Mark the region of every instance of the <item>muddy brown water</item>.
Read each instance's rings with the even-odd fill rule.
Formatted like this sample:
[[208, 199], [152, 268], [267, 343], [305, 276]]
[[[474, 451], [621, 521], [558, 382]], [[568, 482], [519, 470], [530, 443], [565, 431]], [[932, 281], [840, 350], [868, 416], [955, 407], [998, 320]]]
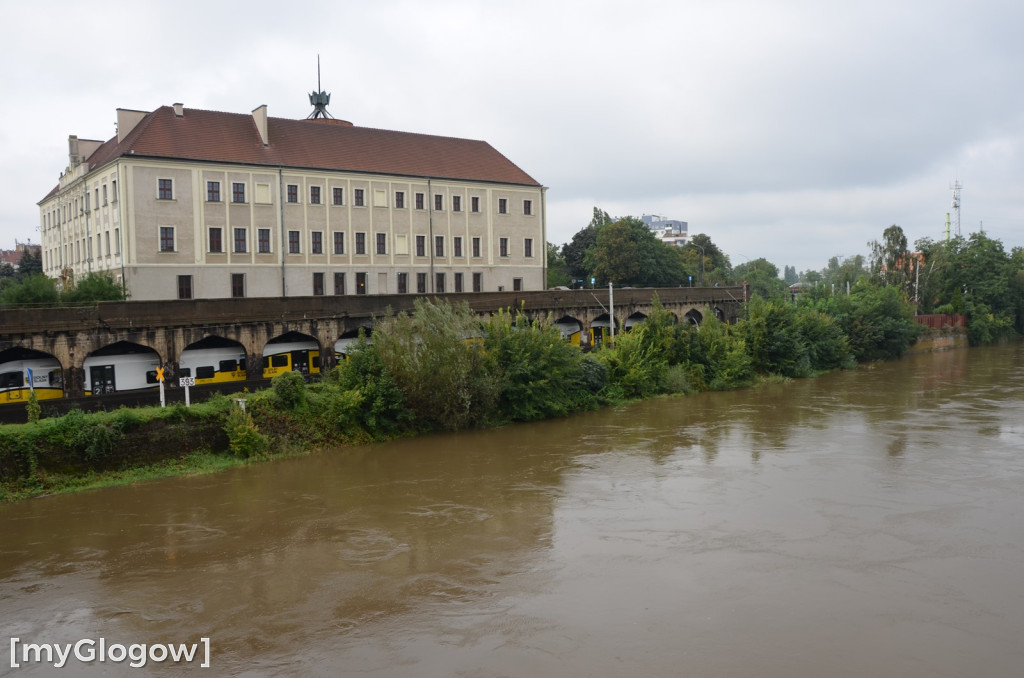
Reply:
[[201, 477], [181, 478], [0, 507], [0, 676], [53, 676], [58, 670], [38, 662], [11, 667], [11, 643], [66, 643], [103, 637], [107, 643], [181, 643], [210, 638], [211, 669], [154, 662], [132, 669], [127, 661], [77, 664], [60, 675], [416, 676], [529, 677], [547, 676], [1008, 677], [1024, 675], [1024, 353], [1017, 345], [939, 353], [767, 388], [657, 400], [554, 421], [333, 451]]

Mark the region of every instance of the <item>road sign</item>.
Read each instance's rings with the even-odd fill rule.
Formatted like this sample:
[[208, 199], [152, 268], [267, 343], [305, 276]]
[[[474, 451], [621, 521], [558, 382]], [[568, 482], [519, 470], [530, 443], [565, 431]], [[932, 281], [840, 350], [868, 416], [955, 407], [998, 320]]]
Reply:
[[156, 377], [159, 382], [163, 383], [165, 380], [164, 374], [165, 368], [159, 366], [156, 371]]
[[179, 377], [179, 386], [182, 387], [191, 386], [195, 386], [195, 377]]

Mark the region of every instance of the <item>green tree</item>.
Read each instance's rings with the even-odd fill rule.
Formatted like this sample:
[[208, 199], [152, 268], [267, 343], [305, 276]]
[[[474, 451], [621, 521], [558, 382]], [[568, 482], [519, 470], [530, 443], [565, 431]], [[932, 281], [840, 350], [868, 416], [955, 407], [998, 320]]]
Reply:
[[0, 295], [0, 304], [9, 306], [20, 305], [54, 304], [58, 302], [59, 297], [54, 280], [40, 273], [20, 277], [12, 283], [5, 285]]
[[732, 281], [739, 283], [747, 282], [750, 294], [759, 296], [765, 299], [780, 299], [785, 297], [787, 287], [785, 282], [779, 278], [777, 267], [763, 258], [758, 259], [738, 265], [732, 270]]
[[121, 286], [114, 282], [113, 277], [105, 273], [89, 273], [77, 282], [72, 289], [64, 291], [61, 295], [61, 301], [71, 303], [79, 303], [103, 301], [119, 301], [125, 299]]
[[612, 283], [620, 285], [643, 286], [678, 286], [687, 277], [679, 249], [661, 242], [641, 220], [631, 217], [626, 217], [602, 229], [598, 235], [597, 244], [588, 252], [587, 263], [600, 284]]
[[561, 255], [558, 248], [554, 243], [547, 242], [547, 285], [549, 288], [562, 286], [571, 286], [572, 278], [569, 272], [568, 266], [565, 260]]
[[732, 267], [729, 259], [711, 239], [708, 235], [702, 233], [693, 236], [683, 249], [682, 256], [684, 261], [695, 280], [699, 280], [705, 285], [717, 283], [726, 283], [729, 279]]
[[591, 276], [590, 270], [586, 264], [587, 252], [596, 245], [598, 231], [611, 224], [612, 220], [607, 213], [594, 206], [592, 219], [589, 224], [574, 235], [571, 241], [563, 246], [561, 253], [572, 279], [588, 281]]
[[41, 248], [37, 250], [28, 249], [24, 253], [19, 263], [18, 272], [18, 277], [24, 278], [35, 275], [41, 275], [43, 271]]
[[799, 281], [799, 276], [794, 266], [784, 265], [784, 274], [783, 279], [786, 284], [789, 285], [793, 284]]
[[871, 272], [873, 277], [878, 284], [894, 286], [906, 293], [910, 291], [910, 284], [913, 278], [913, 260], [907, 247], [907, 239], [901, 227], [897, 225], [892, 225], [884, 230], [882, 243], [876, 240], [869, 243], [871, 250]]

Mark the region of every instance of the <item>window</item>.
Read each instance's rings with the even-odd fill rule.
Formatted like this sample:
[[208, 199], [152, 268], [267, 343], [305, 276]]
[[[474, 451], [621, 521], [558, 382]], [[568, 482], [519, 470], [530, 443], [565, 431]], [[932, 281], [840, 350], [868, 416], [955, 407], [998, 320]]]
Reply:
[[310, 204], [321, 204], [321, 186], [310, 186]]
[[173, 200], [173, 181], [170, 179], [158, 179], [158, 199], [163, 200]]
[[532, 215], [532, 200], [523, 200], [523, 215]]
[[177, 275], [178, 299], [193, 299], [192, 286], [192, 275]]
[[298, 186], [294, 184], [288, 184], [286, 188], [286, 198], [288, 203], [298, 203]]
[[267, 205], [272, 204], [271, 194], [272, 196], [271, 185], [268, 183], [255, 183], [255, 203]]
[[461, 212], [461, 196], [452, 196], [452, 212]]
[[523, 287], [523, 278], [513, 278], [513, 291], [522, 291]]
[[355, 232], [355, 255], [366, 255], [366, 247], [365, 232]]
[[313, 287], [312, 291], [313, 295], [318, 296], [324, 295], [324, 272], [315, 272], [312, 274], [313, 278], [312, 283]]
[[419, 210], [424, 209], [424, 194], [417, 192], [415, 195], [415, 208]]
[[376, 233], [376, 253], [381, 255], [386, 254], [386, 247], [387, 237], [386, 233]]
[[222, 228], [209, 228], [209, 252], [214, 253], [219, 253], [223, 252], [222, 233]]
[[417, 293], [424, 294], [426, 293], [426, 285], [427, 273], [417, 273]]
[[425, 251], [425, 236], [421, 235], [416, 235], [416, 256], [422, 257], [426, 256]]
[[480, 211], [479, 201], [479, 197], [475, 196], [471, 198], [471, 211], [474, 213], [479, 213]]
[[300, 232], [296, 230], [291, 230], [288, 232], [289, 254], [297, 254], [301, 252], [300, 245]]
[[119, 228], [115, 228], [115, 247], [116, 249], [115, 254], [120, 255], [121, 253], [121, 245], [120, 241]]
[[395, 201], [394, 206], [398, 209], [402, 209], [405, 207], [404, 202], [404, 192], [400, 191], [395, 191]]
[[473, 292], [483, 292], [482, 273], [476, 272], [478, 273], [473, 273]]
[[260, 228], [258, 231], [258, 253], [271, 253], [270, 234], [270, 228]]
[[463, 286], [463, 273], [457, 271], [454, 275], [454, 292], [458, 293], [462, 293], [464, 291]]
[[333, 237], [333, 250], [334, 254], [339, 255], [344, 254], [344, 232], [334, 232]]
[[533, 258], [533, 238], [526, 238], [524, 241], [524, 256], [528, 258]]
[[159, 247], [161, 252], [174, 252], [174, 227], [160, 227], [159, 231], [160, 237]]
[[498, 203], [498, 213], [503, 214], [508, 214], [507, 205], [507, 199], [503, 198], [499, 198]]
[[356, 287], [357, 285], [356, 293], [364, 296], [367, 292], [367, 273], [363, 272], [356, 272]]
[[333, 277], [334, 279], [334, 295], [345, 295], [345, 272], [335, 272]]
[[240, 298], [245, 297], [245, 274], [239, 273], [231, 273], [231, 296], [234, 298]]
[[509, 257], [508, 246], [508, 238], [499, 238], [499, 257]]
[[247, 228], [233, 228], [234, 240], [234, 253], [247, 253]]
[[117, 202], [118, 198], [117, 181], [112, 179], [111, 186], [111, 191], [112, 195], [111, 200], [113, 202]]
[[103, 205], [107, 205], [108, 203], [108, 197], [107, 186], [105, 183], [102, 187]]
[[454, 236], [453, 239], [453, 257], [463, 257], [462, 240], [463, 240], [461, 236]]
[[343, 205], [343, 188], [339, 187], [335, 187], [332, 189], [333, 197], [333, 204], [338, 206]]
[[232, 202], [237, 203], [245, 203], [246, 200], [245, 195], [245, 183], [236, 182], [232, 184]]
[[311, 254], [323, 254], [323, 235], [321, 231], [311, 231]]
[[207, 181], [207, 202], [221, 202], [220, 181]]
[[446, 277], [445, 273], [437, 272], [435, 278], [435, 288], [434, 292], [440, 294], [445, 293], [445, 281]]
[[481, 255], [481, 241], [480, 237], [472, 237], [472, 256], [479, 258]]
[[439, 258], [444, 257], [444, 236], [435, 236], [435, 256]]
[[403, 272], [397, 274], [397, 293], [402, 294], [406, 294], [408, 291], [408, 274]]
[[364, 189], [354, 189], [354, 205], [360, 207], [364, 206], [365, 202], [364, 197]]
[[435, 194], [434, 199], [434, 211], [443, 211], [443, 195], [439, 194]]

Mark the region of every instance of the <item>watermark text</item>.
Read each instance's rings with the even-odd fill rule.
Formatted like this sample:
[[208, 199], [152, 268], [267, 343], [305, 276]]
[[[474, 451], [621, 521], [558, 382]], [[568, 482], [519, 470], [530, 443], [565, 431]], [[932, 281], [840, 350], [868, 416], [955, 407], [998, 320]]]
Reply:
[[133, 668], [142, 668], [148, 663], [191, 663], [201, 661], [200, 668], [210, 668], [210, 643], [207, 637], [200, 638], [198, 643], [162, 644], [133, 644], [127, 645], [116, 643], [108, 644], [106, 638], [92, 639], [81, 639], [74, 643], [27, 643], [13, 636], [10, 640], [10, 668], [17, 668], [31, 664], [49, 664], [56, 668], [63, 668], [70, 662], [90, 663], [94, 662], [119, 664], [125, 662]]

